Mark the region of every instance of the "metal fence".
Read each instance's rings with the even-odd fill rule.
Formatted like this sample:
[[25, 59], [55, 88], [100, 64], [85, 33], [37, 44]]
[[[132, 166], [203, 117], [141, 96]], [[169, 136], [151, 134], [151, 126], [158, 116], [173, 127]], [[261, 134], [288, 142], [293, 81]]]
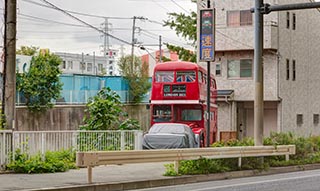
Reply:
[[40, 153], [44, 155], [46, 151], [57, 151], [65, 149], [72, 149], [78, 151], [95, 151], [118, 150], [138, 150], [142, 149], [142, 131], [136, 130], [132, 131], [12, 131], [0, 131], [0, 146], [1, 166], [4, 167], [8, 163], [10, 154], [14, 154], [18, 148], [23, 153], [27, 153], [30, 155], [34, 155]]
[[0, 169], [4, 167], [9, 161], [9, 157], [12, 152], [12, 131], [0, 131]]
[[[53, 100], [54, 105], [55, 104], [86, 104], [88, 101], [90, 97], [94, 97], [98, 92], [100, 90], [62, 90], [61, 93], [61, 98], [57, 100]], [[130, 103], [129, 95], [129, 91], [125, 90], [123, 91], [115, 91], [120, 97], [121, 104], [122, 103]], [[16, 95], [16, 104], [19, 105], [25, 105], [26, 101], [24, 97], [19, 91]], [[150, 95], [150, 91], [146, 93], [141, 101], [141, 103], [148, 103], [149, 101]]]

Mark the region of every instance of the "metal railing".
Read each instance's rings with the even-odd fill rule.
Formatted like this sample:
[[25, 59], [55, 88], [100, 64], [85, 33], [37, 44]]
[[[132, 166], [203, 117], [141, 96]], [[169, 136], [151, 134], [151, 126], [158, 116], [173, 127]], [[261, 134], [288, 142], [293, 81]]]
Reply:
[[174, 162], [175, 171], [178, 173], [179, 163], [182, 160], [195, 160], [201, 158], [201, 157], [217, 159], [230, 158], [238, 158], [238, 164], [241, 168], [241, 159], [244, 157], [251, 157], [272, 156], [285, 155], [286, 160], [289, 160], [289, 155], [295, 154], [295, 145], [279, 145], [277, 146], [253, 146], [231, 147], [198, 148], [182, 149], [166, 149], [152, 150], [130, 151], [122, 151], [100, 152], [77, 152], [76, 161], [77, 166], [82, 167], [87, 167], [87, 177], [88, 183], [92, 183], [92, 167], [101, 165], [120, 164], [144, 163], [157, 162]]
[[128, 131], [117, 130], [111, 131], [0, 131], [0, 163], [3, 168], [10, 160], [10, 153], [14, 154], [18, 148], [23, 153], [27, 153], [31, 156], [40, 153], [44, 156], [47, 151], [55, 151], [71, 149], [78, 151], [96, 151], [119, 150], [138, 150], [142, 149], [142, 140], [143, 132], [138, 130]]
[[4, 168], [5, 165], [10, 161], [10, 157], [9, 157], [12, 152], [12, 131], [0, 131], [0, 169]]
[[[95, 96], [98, 92], [100, 90], [62, 90], [61, 93], [61, 98], [52, 102], [55, 104], [85, 104], [88, 102], [89, 98]], [[128, 103], [130, 102], [129, 95], [129, 91], [115, 91], [120, 97], [120, 101], [123, 103]], [[18, 92], [16, 96], [16, 104], [19, 105], [24, 105], [26, 100], [25, 99], [23, 95]], [[146, 93], [146, 94], [141, 102], [144, 103], [148, 103], [149, 101], [150, 95], [150, 91]]]

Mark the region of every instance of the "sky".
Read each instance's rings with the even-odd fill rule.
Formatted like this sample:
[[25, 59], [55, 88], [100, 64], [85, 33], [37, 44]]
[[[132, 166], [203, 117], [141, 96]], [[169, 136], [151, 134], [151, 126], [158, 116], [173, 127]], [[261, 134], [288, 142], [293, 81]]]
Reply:
[[[192, 11], [196, 11], [196, 4], [191, 2], [191, 0], [17, 0], [17, 49], [21, 46], [34, 46], [42, 48], [49, 48], [51, 52], [83, 53], [88, 54], [102, 55], [104, 40], [102, 33], [97, 30], [103, 30], [106, 16], [108, 21], [111, 35], [122, 41], [109, 37], [110, 48], [119, 49], [121, 45], [125, 45], [125, 53], [130, 54], [131, 50], [130, 44], [132, 40], [132, 34], [133, 16], [146, 18], [144, 19], [136, 19], [136, 31], [135, 36], [138, 42], [145, 46], [149, 52], [156, 51], [159, 47], [159, 35], [163, 36], [161, 41], [191, 48], [183, 38], [179, 38], [171, 28], [162, 26], [163, 20], [169, 19], [167, 13], [171, 12], [184, 13], [188, 14]], [[146, 51], [135, 48], [135, 54], [139, 55], [146, 54]], [[57, 9], [61, 9], [67, 12], [73, 16], [68, 15]], [[4, 0], [0, 0], [2, 6], [1, 10], [3, 14], [3, 4]], [[57, 7], [55, 10], [46, 1]], [[92, 26], [88, 26], [83, 23], [84, 22]], [[2, 19], [2, 28], [3, 26], [3, 17]]]

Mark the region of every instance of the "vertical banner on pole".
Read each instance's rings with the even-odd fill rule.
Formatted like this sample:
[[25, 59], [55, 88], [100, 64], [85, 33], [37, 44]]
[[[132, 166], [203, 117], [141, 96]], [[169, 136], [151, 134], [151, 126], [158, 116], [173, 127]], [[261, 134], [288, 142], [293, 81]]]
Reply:
[[214, 61], [215, 57], [215, 9], [200, 9], [200, 13], [199, 40], [199, 61]]

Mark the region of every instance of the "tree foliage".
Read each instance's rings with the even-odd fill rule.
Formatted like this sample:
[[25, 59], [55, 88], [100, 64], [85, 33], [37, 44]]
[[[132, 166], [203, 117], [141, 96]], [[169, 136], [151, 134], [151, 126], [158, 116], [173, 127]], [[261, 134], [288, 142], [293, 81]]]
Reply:
[[105, 130], [116, 129], [118, 124], [119, 124], [119, 116], [121, 115], [122, 111], [121, 106], [120, 97], [117, 93], [113, 91], [108, 87], [109, 88], [104, 88], [99, 91], [97, 95], [91, 98], [89, 98], [89, 100], [87, 104], [87, 108], [85, 111], [89, 114], [84, 119], [85, 124], [84, 129], [89, 130]]
[[32, 57], [29, 70], [25, 73], [21, 73], [17, 74], [17, 90], [22, 93], [26, 100], [26, 104], [31, 111], [38, 112], [44, 111], [53, 106], [51, 101], [60, 97], [60, 93], [63, 84], [60, 81], [59, 75], [61, 74], [59, 67], [62, 61], [59, 57], [53, 54], [47, 52]]
[[134, 62], [132, 66], [132, 57], [130, 56], [125, 56], [120, 59], [119, 66], [121, 74], [123, 75], [126, 80], [128, 80], [129, 88], [129, 99], [134, 103], [140, 103], [143, 98], [143, 96], [147, 93], [151, 86], [151, 83], [149, 82], [148, 71], [148, 64], [146, 63], [142, 63], [141, 59], [138, 57], [134, 56]]
[[122, 105], [120, 101], [120, 96], [116, 92], [112, 90], [108, 87], [104, 87], [98, 92], [96, 96], [90, 98], [87, 104], [87, 108], [85, 111], [88, 115], [84, 117], [84, 121], [85, 125], [81, 129], [90, 130], [112, 130], [116, 129], [125, 130], [131, 130], [142, 129], [137, 120], [133, 119], [129, 119], [126, 113], [122, 109]]
[[[169, 26], [170, 28], [175, 30], [177, 35], [182, 37], [191, 42], [194, 47], [196, 46], [197, 38], [197, 27], [196, 29], [197, 21], [197, 15], [194, 11], [190, 13], [192, 14], [188, 15], [181, 13], [180, 14], [174, 13], [169, 13], [169, 18], [168, 20], [164, 22], [164, 26]], [[167, 44], [167, 48], [172, 51], [177, 52], [178, 56], [179, 54], [179, 59], [186, 61], [196, 62], [196, 56], [195, 52], [193, 52], [182, 47], [169, 44]]]
[[15, 52], [20, 55], [24, 55], [33, 56], [38, 52], [39, 48], [40, 47], [29, 46], [31, 47], [25, 46], [21, 46], [20, 49], [19, 49]]

